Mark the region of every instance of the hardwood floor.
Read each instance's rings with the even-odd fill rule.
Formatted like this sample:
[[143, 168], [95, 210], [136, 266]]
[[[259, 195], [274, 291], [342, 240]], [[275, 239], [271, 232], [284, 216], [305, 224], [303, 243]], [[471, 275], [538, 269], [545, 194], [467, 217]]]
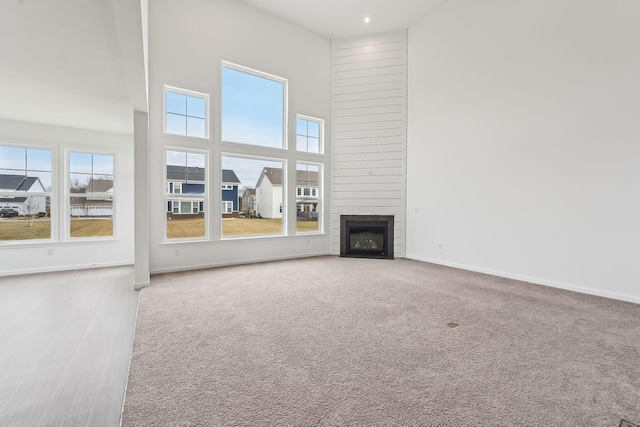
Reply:
[[119, 427], [137, 308], [138, 292], [132, 290], [133, 266], [28, 275], [0, 278], [0, 426], [92, 426]]

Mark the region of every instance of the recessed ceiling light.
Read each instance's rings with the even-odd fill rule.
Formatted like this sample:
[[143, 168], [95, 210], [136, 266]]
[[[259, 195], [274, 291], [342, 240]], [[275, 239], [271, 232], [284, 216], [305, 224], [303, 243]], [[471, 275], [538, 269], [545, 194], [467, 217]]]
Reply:
[[370, 22], [370, 18], [369, 17], [365, 17], [364, 21], [365, 23], [369, 23]]

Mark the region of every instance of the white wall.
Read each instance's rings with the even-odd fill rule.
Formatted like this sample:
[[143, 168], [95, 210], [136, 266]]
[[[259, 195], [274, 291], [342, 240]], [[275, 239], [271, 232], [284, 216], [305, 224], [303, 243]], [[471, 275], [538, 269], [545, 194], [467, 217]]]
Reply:
[[405, 256], [405, 196], [407, 88], [407, 31], [403, 31], [337, 40], [332, 41], [332, 152], [332, 192], [331, 243], [332, 253], [340, 253], [340, 215], [394, 215], [394, 256]]
[[[5, 120], [0, 119], [0, 143], [14, 143], [43, 145], [62, 156], [65, 154], [58, 148], [65, 147], [80, 149], [114, 150], [116, 155], [116, 180], [115, 213], [117, 229], [115, 229], [116, 239], [112, 240], [72, 242], [32, 243], [24, 242], [17, 243], [8, 241], [0, 242], [0, 275], [4, 275], [85, 268], [99, 266], [133, 264], [133, 169], [133, 136], [85, 130]], [[58, 206], [65, 202], [61, 187], [63, 180], [59, 179], [53, 182], [58, 185], [58, 190], [54, 190], [53, 197]]]
[[465, 1], [451, 0], [409, 31], [409, 116], [408, 120], [407, 257], [467, 268], [640, 303], [640, 219], [640, 25], [640, 2], [633, 0], [548, 0], [529, 2], [502, 0]]
[[[302, 114], [326, 119], [329, 126], [330, 93], [329, 74], [330, 42], [317, 35], [234, 0], [191, 0], [185, 1], [155, 0], [149, 4], [149, 59], [150, 81], [149, 91], [150, 125], [150, 209], [150, 267], [152, 272], [183, 270], [194, 268], [329, 253], [329, 239], [327, 235], [293, 236], [295, 229], [295, 114]], [[287, 161], [289, 192], [285, 197], [285, 206], [291, 219], [286, 226], [290, 236], [271, 237], [220, 241], [220, 199], [217, 192], [211, 192], [208, 221], [210, 240], [205, 242], [177, 243], [164, 241], [165, 204], [163, 199], [164, 181], [163, 151], [165, 146], [178, 146], [209, 151], [212, 162], [210, 188], [219, 189], [221, 185], [219, 157], [230, 147], [220, 142], [220, 77], [222, 59], [288, 79], [289, 121], [288, 139], [293, 142], [291, 149], [277, 155]], [[211, 140], [201, 141], [163, 135], [163, 88], [164, 84], [211, 94], [212, 124]], [[262, 156], [273, 155], [273, 151], [257, 147], [245, 146], [240, 154]], [[300, 160], [313, 161], [313, 155]]]

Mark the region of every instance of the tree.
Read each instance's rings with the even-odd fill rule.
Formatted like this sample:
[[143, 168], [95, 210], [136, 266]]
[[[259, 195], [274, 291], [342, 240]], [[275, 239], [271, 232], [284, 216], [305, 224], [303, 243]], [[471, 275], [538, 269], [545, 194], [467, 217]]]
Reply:
[[28, 197], [25, 202], [24, 205], [25, 217], [27, 222], [27, 226], [29, 227], [33, 226], [35, 212], [36, 214], [39, 210], [39, 204], [35, 202], [35, 201], [32, 197]]

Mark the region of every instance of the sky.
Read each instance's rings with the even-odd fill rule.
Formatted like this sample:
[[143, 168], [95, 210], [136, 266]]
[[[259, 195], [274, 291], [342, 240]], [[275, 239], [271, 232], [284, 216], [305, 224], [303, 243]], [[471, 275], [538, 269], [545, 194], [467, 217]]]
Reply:
[[227, 156], [222, 156], [222, 169], [229, 169], [233, 170], [241, 181], [239, 188], [241, 189], [244, 187], [255, 188], [257, 182], [264, 167], [278, 168], [282, 168], [283, 166], [282, 162], [261, 160]]
[[204, 168], [206, 159], [205, 154], [201, 153], [197, 153], [180, 151], [167, 151], [167, 160], [167, 165], [189, 167], [197, 167]]
[[284, 139], [283, 127], [284, 119], [284, 83], [243, 72], [227, 67], [222, 67], [222, 112], [221, 135], [223, 141], [253, 144], [277, 148], [282, 148]]
[[166, 132], [172, 134], [183, 135], [206, 138], [205, 120], [206, 114], [206, 99], [193, 96], [189, 96], [171, 91], [166, 91], [166, 109], [167, 113], [166, 120]]
[[18, 175], [35, 177], [39, 178], [46, 191], [51, 189], [51, 150], [28, 149], [17, 147], [0, 146], [0, 174], [5, 175]]

